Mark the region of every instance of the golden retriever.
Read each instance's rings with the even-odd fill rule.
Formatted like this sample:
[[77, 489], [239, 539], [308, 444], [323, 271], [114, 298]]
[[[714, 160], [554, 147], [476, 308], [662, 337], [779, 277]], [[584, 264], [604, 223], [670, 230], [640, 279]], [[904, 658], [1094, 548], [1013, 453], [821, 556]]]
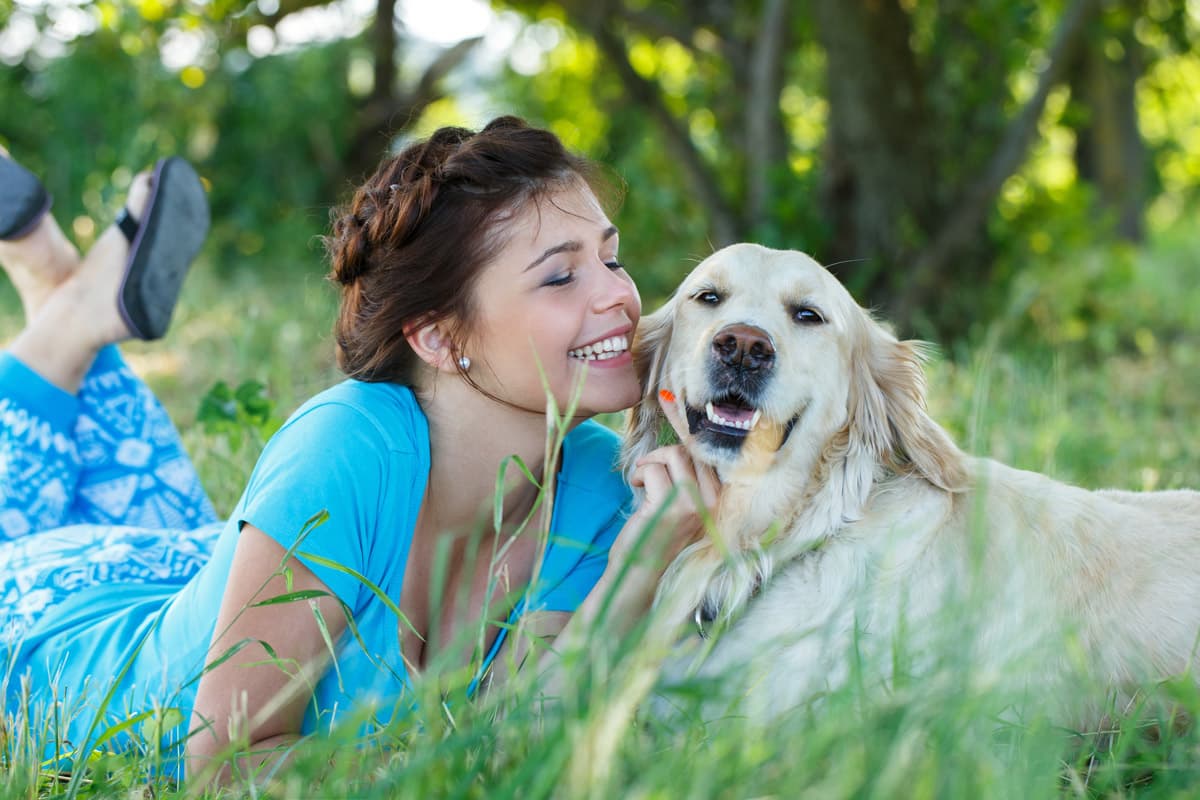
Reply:
[[[667, 666], [667, 683], [687, 672], [737, 681], [740, 707], [752, 714], [774, 714], [845, 683], [858, 657], [885, 680], [901, 646], [910, 656], [906, 668], [918, 672], [950, 654], [967, 655], [976, 678], [1044, 688], [1064, 705], [1065, 722], [1084, 723], [1099, 712], [1105, 693], [1194, 668], [1200, 621], [1200, 492], [1089, 491], [962, 452], [926, 412], [922, 344], [898, 339], [861, 308], [832, 274], [803, 253], [737, 243], [699, 263], [664, 307], [642, 321], [633, 348], [647, 391], [631, 415], [624, 456], [627, 468], [657, 444], [665, 421], [658, 399], [663, 389], [687, 418], [684, 444], [696, 460], [713, 466], [725, 484], [712, 535], [686, 549], [670, 566], [659, 589], [659, 600], [718, 634], [705, 644], [694, 634]], [[1085, 683], [1101, 690], [1085, 708], [1058, 695], [1058, 688]]]

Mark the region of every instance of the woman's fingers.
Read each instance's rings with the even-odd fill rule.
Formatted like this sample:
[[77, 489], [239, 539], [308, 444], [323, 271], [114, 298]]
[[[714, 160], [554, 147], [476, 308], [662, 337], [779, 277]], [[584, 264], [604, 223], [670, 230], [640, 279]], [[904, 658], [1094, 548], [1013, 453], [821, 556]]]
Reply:
[[667, 389], [661, 389], [658, 395], [660, 406], [669, 422], [676, 433], [680, 442], [685, 442], [689, 434], [685, 411], [682, 404], [677, 398], [674, 393]]
[[714, 470], [706, 464], [697, 464], [683, 446], [674, 445], [658, 448], [639, 459], [638, 464], [660, 464], [665, 467], [674, 482], [686, 482], [696, 485], [699, 489], [701, 499], [704, 505], [711, 508], [718, 500], [721, 483]]
[[666, 467], [660, 463], [639, 463], [631, 477], [631, 484], [645, 488], [647, 500], [657, 506], [671, 489], [672, 481]]
[[681, 445], [671, 445], [655, 449], [638, 460], [638, 464], [647, 464], [656, 463], [665, 466], [676, 480], [696, 480], [696, 471], [691, 458]]

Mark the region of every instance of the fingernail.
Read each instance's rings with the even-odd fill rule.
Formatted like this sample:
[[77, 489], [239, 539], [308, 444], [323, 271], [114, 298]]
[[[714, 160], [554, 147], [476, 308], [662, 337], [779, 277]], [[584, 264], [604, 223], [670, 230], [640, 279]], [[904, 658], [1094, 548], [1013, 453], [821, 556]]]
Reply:
[[667, 389], [662, 389], [659, 391], [659, 395], [662, 400], [667, 403], [674, 403], [676, 399], [674, 393]]

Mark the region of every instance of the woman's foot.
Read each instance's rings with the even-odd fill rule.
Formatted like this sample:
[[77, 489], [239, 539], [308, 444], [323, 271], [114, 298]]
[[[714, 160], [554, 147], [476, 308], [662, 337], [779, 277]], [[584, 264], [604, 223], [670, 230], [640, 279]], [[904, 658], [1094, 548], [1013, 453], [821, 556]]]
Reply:
[[[105, 230], [85, 256], [81, 265], [61, 286], [50, 301], [73, 310], [73, 316], [85, 325], [86, 333], [81, 332], [82, 338], [91, 340], [97, 350], [102, 346], [131, 338], [134, 334], [120, 312], [117, 300], [126, 272], [131, 242], [115, 223]], [[142, 219], [150, 197], [151, 172], [142, 172], [135, 176], [130, 186], [125, 205], [135, 223]]]
[[[8, 275], [17, 291], [23, 305], [27, 322], [32, 320], [51, 293], [77, 270], [80, 264], [78, 251], [65, 235], [51, 214], [46, 212], [41, 214], [27, 231], [22, 231], [18, 238], [0, 239], [0, 265]], [[8, 152], [0, 146], [0, 156], [8, 159]]]
[[9, 348], [11, 354], [61, 388], [74, 394], [101, 347], [130, 338], [155, 339], [164, 336], [189, 267], [201, 248], [209, 226], [209, 212], [203, 182], [193, 168], [180, 157], [160, 159], [152, 173], [142, 172], [133, 179], [122, 216], [104, 232], [75, 271], [50, 292], [37, 312]]
[[[75, 394], [101, 347], [130, 338], [132, 333], [118, 308], [117, 298], [125, 273], [131, 244], [115, 223], [103, 233], [77, 268], [48, 293], [36, 313], [9, 347], [10, 353], [52, 383], [70, 393]], [[150, 196], [150, 173], [144, 172], [134, 177], [126, 202], [126, 207], [135, 220], [140, 220]]]

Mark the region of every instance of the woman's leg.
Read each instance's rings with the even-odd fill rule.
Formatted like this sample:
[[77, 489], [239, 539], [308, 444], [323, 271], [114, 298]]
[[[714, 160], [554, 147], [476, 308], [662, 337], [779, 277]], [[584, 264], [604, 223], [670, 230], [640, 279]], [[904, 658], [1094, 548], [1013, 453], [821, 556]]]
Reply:
[[0, 353], [0, 540], [15, 539], [39, 531], [60, 526], [67, 522], [81, 468], [74, 439], [74, 429], [80, 407], [78, 398], [50, 384], [9, 353]]
[[217, 516], [184, 449], [178, 433], [162, 405], [147, 386], [129, 369], [114, 346], [100, 350], [78, 394], [80, 406], [73, 436], [81, 466], [67, 523], [98, 523], [159, 528], [192, 528], [215, 521]]
[[191, 530], [147, 529], [123, 526], [95, 525], [78, 525], [48, 530], [35, 537], [0, 542], [0, 654], [20, 641], [36, 622], [73, 594], [94, 585], [139, 584], [180, 585], [192, 577], [210, 558], [221, 528], [216, 523]]
[[[78, 267], [59, 280], [47, 294], [29, 297], [22, 293], [22, 302], [34, 311], [8, 349], [11, 354], [50, 383], [71, 394], [76, 394], [101, 348], [131, 337], [131, 333], [118, 308], [117, 301], [129, 251], [129, 241], [114, 224], [102, 234]], [[0, 259], [21, 293], [24, 286], [15, 279], [20, 270], [11, 266], [29, 264], [38, 253], [32, 250], [41, 230], [48, 226], [57, 227], [47, 213], [30, 235], [18, 241], [6, 243]], [[138, 219], [145, 209], [150, 191], [148, 172], [135, 177], [125, 205]]]
[[[33, 532], [66, 524], [80, 470], [74, 439], [74, 427], [80, 407], [78, 397], [51, 383], [11, 353], [0, 353], [0, 540], [19, 538]], [[81, 267], [78, 252], [61, 230], [48, 207], [9, 239], [0, 239], [0, 265], [13, 283], [24, 308], [27, 325], [39, 317], [46, 302]], [[9, 161], [5, 174], [25, 183], [26, 191], [37, 180]], [[8, 153], [0, 148], [0, 158], [7, 159]], [[43, 329], [55, 321], [47, 317]]]
[[146, 385], [128, 368], [114, 346], [101, 349], [76, 396], [53, 385], [9, 353], [0, 353], [0, 539], [12, 539], [66, 525], [96, 523], [163, 528], [191, 528], [216, 520], [216, 514], [164, 408]]
[[[79, 254], [75, 247], [66, 237], [49, 210], [48, 204], [35, 224], [23, 230], [12, 239], [0, 239], [0, 263], [16, 288], [24, 309], [27, 321], [33, 319], [47, 298], [57, 287], [74, 273], [80, 264]], [[22, 168], [13, 166], [11, 172], [28, 174]], [[8, 158], [8, 152], [0, 146], [0, 158]]]
[[[3, 242], [0, 257], [32, 315], [8, 352], [0, 356], [0, 538], [12, 538], [64, 525], [85, 522], [191, 528], [216, 518], [165, 410], [146, 386], [129, 370], [112, 344], [131, 335], [116, 303], [129, 252], [129, 241], [115, 226], [106, 231], [77, 269], [36, 271], [38, 257], [62, 265], [74, 252], [55, 248], [57, 225], [47, 213], [20, 240]], [[149, 175], [136, 177], [125, 206], [140, 220], [149, 199]]]

